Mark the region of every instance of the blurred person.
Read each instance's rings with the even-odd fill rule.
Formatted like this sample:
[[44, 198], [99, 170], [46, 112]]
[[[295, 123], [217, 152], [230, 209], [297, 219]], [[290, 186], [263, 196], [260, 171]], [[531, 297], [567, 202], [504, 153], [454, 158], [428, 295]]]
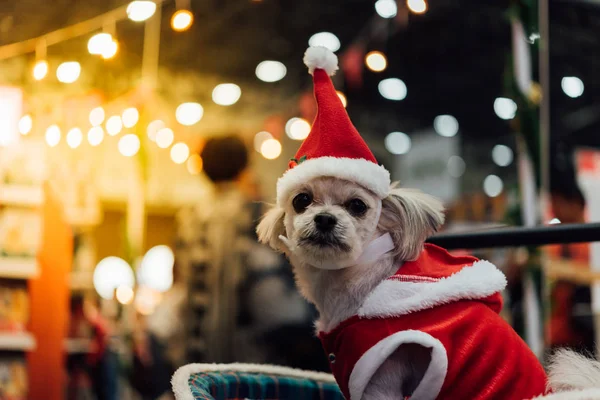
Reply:
[[98, 303], [89, 301], [84, 296], [76, 295], [71, 298], [72, 331], [70, 336], [78, 337], [82, 328], [91, 330], [91, 339], [90, 348], [85, 361], [90, 379], [92, 383], [92, 389], [98, 400], [116, 400], [118, 397], [118, 363], [116, 354], [111, 349], [109, 343], [110, 339], [109, 326], [108, 322], [101, 315]]
[[212, 187], [209, 194], [192, 207], [182, 210], [178, 216], [178, 248], [175, 261], [188, 282], [187, 325], [188, 362], [234, 362], [273, 363], [322, 369], [327, 368], [318, 340], [314, 336], [312, 325], [312, 310], [295, 289], [292, 271], [284, 257], [257, 243], [255, 227], [263, 213], [257, 182], [249, 167], [249, 155], [245, 143], [234, 134], [209, 139], [201, 153], [204, 172]]
[[[591, 307], [591, 291], [589, 285], [579, 285], [569, 281], [558, 279], [552, 287], [551, 292], [552, 307], [547, 329], [548, 344], [551, 348], [564, 347], [569, 347], [592, 354], [595, 352], [594, 339], [594, 331]], [[562, 223], [585, 223], [585, 198], [575, 182], [562, 179], [551, 188], [551, 203], [554, 216]], [[549, 251], [551, 259], [569, 260], [574, 262], [571, 266], [589, 269], [590, 255], [589, 243], [574, 243], [550, 246]]]

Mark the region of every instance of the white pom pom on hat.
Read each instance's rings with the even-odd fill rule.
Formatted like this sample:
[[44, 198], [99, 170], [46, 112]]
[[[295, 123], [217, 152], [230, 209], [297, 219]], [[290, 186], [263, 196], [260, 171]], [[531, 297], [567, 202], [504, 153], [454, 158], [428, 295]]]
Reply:
[[333, 76], [338, 69], [338, 58], [332, 51], [325, 47], [320, 46], [310, 47], [306, 50], [303, 61], [308, 68], [311, 75], [315, 69], [323, 69], [329, 76]]

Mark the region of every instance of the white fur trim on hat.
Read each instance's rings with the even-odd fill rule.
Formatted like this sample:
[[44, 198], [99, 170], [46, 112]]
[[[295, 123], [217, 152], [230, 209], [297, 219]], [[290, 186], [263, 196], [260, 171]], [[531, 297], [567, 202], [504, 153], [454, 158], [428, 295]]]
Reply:
[[283, 205], [292, 190], [300, 185], [318, 177], [334, 177], [354, 182], [373, 192], [381, 199], [388, 196], [391, 181], [389, 172], [383, 167], [365, 159], [360, 159], [329, 157], [318, 157], [320, 158], [309, 159], [297, 165], [293, 168], [287, 171], [277, 182], [277, 204]]
[[315, 47], [310, 47], [306, 50], [303, 61], [308, 68], [311, 75], [315, 69], [323, 69], [330, 76], [334, 75], [338, 68], [338, 58], [332, 51], [325, 47], [319, 46]]
[[[366, 387], [381, 365], [403, 344], [418, 344], [431, 350], [431, 360], [421, 381], [410, 397], [416, 399], [435, 399], [439, 394], [444, 382], [447, 373], [448, 361], [446, 350], [441, 342], [427, 333], [415, 330], [408, 330], [395, 333], [382, 340], [365, 352], [356, 363], [350, 375], [349, 382], [350, 400], [362, 400]], [[398, 371], [399, 378], [403, 371]]]

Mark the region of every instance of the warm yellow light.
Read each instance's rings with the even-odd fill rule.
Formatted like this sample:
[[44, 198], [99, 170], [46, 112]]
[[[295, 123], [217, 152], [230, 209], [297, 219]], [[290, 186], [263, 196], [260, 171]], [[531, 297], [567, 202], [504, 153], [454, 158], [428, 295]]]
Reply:
[[124, 285], [120, 285], [116, 290], [116, 298], [118, 302], [124, 305], [130, 304], [134, 297], [134, 293], [133, 289], [127, 286]]
[[306, 120], [302, 118], [291, 118], [286, 124], [285, 130], [288, 137], [294, 140], [303, 140], [309, 135], [311, 128], [310, 123]]
[[101, 54], [102, 58], [105, 59], [110, 59], [112, 58], [117, 54], [119, 46], [117, 41], [116, 40], [112, 40], [106, 47]]
[[190, 102], [179, 104], [176, 110], [176, 119], [180, 124], [188, 126], [194, 125], [202, 119], [204, 110], [202, 106], [198, 103]]
[[407, 6], [411, 12], [418, 14], [421, 14], [427, 11], [428, 6], [425, 0], [407, 0]]
[[56, 125], [52, 125], [47, 128], [47, 129], [45, 133], [45, 140], [49, 147], [55, 147], [60, 142], [61, 134], [60, 128]]
[[171, 159], [177, 164], [181, 164], [185, 162], [188, 158], [189, 156], [189, 147], [184, 143], [180, 142], [175, 144], [174, 144], [170, 151]]
[[225, 84], [220, 84], [215, 87], [212, 93], [212, 98], [215, 103], [219, 105], [225, 106], [229, 106], [234, 104], [238, 101], [241, 96], [241, 89], [238, 85], [231, 83], [223, 83]]
[[266, 131], [261, 131], [256, 134], [254, 138], [254, 147], [256, 151], [260, 153], [261, 151], [261, 147], [264, 142], [269, 139], [272, 139], [273, 137], [271, 133]]
[[148, 19], [154, 15], [157, 5], [152, 1], [137, 0], [131, 2], [128, 6], [126, 10], [129, 19], [133, 21], [139, 22], [144, 21]]
[[346, 108], [347, 104], [347, 99], [343, 92], [339, 91], [336, 91], [336, 92], [342, 103], [344, 108]]
[[120, 138], [118, 145], [119, 152], [123, 155], [127, 157], [131, 157], [135, 155], [139, 151], [140, 145], [140, 141], [137, 135], [133, 134], [127, 134]]
[[118, 116], [112, 116], [107, 120], [106, 125], [106, 129], [107, 133], [111, 136], [114, 136], [120, 133], [122, 129], [122, 121], [120, 117]]
[[198, 175], [202, 171], [203, 163], [202, 158], [197, 154], [192, 154], [188, 159], [186, 164], [188, 172], [193, 175]]
[[48, 66], [48, 62], [44, 60], [40, 60], [42, 61], [37, 61], [33, 69], [33, 75], [34, 79], [39, 81], [46, 77], [49, 68]]
[[127, 108], [122, 114], [122, 121], [124, 126], [128, 128], [135, 126], [139, 119], [139, 113], [137, 109], [133, 107], [129, 108]]
[[74, 149], [78, 147], [81, 144], [83, 136], [81, 131], [80, 129], [76, 127], [77, 128], [72, 128], [67, 134], [66, 139], [68, 146]]
[[103, 108], [101, 107], [97, 107], [93, 109], [92, 109], [89, 115], [89, 121], [92, 126], [97, 126], [101, 125], [104, 121], [105, 117], [105, 112]]
[[159, 120], [154, 120], [148, 124], [147, 130], [147, 134], [148, 138], [152, 141], [156, 141], [156, 137], [159, 130], [165, 127], [165, 123], [163, 121]]
[[79, 63], [74, 61], [70, 61], [68, 62], [64, 62], [59, 65], [57, 69], [56, 74], [58, 80], [63, 83], [72, 83], [76, 81], [79, 77], [81, 72], [81, 67]]
[[261, 146], [261, 153], [265, 158], [270, 160], [275, 159], [281, 155], [282, 147], [279, 141], [273, 138], [265, 140]]
[[101, 126], [96, 126], [89, 129], [87, 136], [90, 145], [94, 147], [97, 146], [103, 141], [104, 137], [104, 132]]
[[19, 132], [23, 135], [27, 135], [31, 131], [32, 127], [32, 122], [33, 124], [32, 117], [29, 115], [25, 115], [19, 120], [18, 124], [18, 128]]
[[96, 55], [100, 55], [104, 54], [111, 45], [113, 41], [112, 35], [108, 33], [98, 33], [90, 38], [88, 42], [88, 50], [90, 54]]
[[172, 29], [179, 32], [187, 30], [192, 25], [193, 21], [193, 14], [188, 10], [177, 10], [173, 15], [171, 21], [171, 25]]
[[168, 148], [173, 142], [174, 138], [174, 134], [172, 130], [166, 127], [159, 130], [156, 135], [156, 142], [159, 148]]
[[382, 53], [378, 51], [371, 51], [366, 55], [365, 60], [366, 65], [371, 71], [378, 72], [384, 71], [387, 67], [387, 61], [386, 56]]

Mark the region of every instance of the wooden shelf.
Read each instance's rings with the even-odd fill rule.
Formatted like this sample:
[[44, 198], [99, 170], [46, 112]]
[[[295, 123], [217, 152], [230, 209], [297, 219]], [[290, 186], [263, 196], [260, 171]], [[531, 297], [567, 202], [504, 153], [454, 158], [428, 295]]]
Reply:
[[8, 184], [0, 184], [0, 205], [27, 207], [38, 207], [42, 205], [44, 201], [44, 194], [42, 186], [30, 185]]
[[37, 277], [39, 274], [39, 267], [35, 257], [8, 257], [0, 256], [0, 278], [17, 279], [28, 279]]
[[0, 332], [0, 351], [29, 351], [35, 349], [36, 343], [35, 337], [31, 334], [27, 332]]

